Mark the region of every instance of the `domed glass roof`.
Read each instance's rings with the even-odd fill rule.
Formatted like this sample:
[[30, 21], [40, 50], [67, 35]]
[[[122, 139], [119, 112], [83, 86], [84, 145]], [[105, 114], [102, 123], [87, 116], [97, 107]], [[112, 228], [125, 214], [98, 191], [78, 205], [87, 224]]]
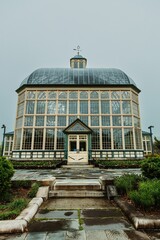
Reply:
[[118, 69], [110, 68], [109, 69], [105, 68], [81, 68], [83, 69], [77, 68], [41, 68], [36, 70], [32, 73], [21, 83], [20, 87], [27, 84], [28, 85], [132, 85], [136, 86], [136, 85], [132, 79], [127, 76], [124, 72]]

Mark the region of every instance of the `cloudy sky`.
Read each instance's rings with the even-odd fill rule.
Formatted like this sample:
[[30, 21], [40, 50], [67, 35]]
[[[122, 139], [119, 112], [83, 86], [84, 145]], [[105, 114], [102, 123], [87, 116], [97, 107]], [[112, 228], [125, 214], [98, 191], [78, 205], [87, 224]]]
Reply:
[[[23, 79], [36, 69], [42, 67], [69, 67], [69, 60], [74, 54], [73, 48], [80, 44], [82, 49], [82, 53], [88, 60], [88, 67], [95, 67], [118, 68], [122, 70], [135, 81], [139, 89], [141, 89], [140, 98], [140, 105], [142, 129], [148, 131], [148, 126], [153, 125], [154, 127], [153, 134], [160, 138], [160, 0], [80, 0], [82, 1], [73, 0], [0, 0], [0, 126], [5, 123], [8, 132], [14, 130], [17, 98], [16, 90]], [[0, 128], [0, 140], [4, 131]]]

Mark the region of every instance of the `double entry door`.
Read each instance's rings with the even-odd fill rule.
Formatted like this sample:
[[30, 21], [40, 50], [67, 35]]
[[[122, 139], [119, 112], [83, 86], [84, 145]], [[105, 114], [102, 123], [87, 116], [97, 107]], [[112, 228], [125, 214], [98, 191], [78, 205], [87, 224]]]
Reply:
[[69, 134], [68, 137], [68, 164], [73, 164], [75, 163], [80, 164], [82, 163], [87, 164], [88, 162], [88, 135], [86, 134]]

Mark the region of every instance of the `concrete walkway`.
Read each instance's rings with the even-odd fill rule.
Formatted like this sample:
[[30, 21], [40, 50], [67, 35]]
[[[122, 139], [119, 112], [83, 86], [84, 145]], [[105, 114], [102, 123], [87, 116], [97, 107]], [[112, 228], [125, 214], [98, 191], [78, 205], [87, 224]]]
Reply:
[[43, 204], [36, 215], [33, 221], [29, 225], [28, 232], [20, 235], [13, 235], [6, 239], [28, 240], [39, 239], [48, 240], [52, 239], [59, 240], [114, 240], [149, 240], [146, 234], [140, 231], [136, 231], [128, 221], [121, 211], [114, 203], [115, 202], [110, 202], [104, 198], [95, 199], [93, 198], [85, 198], [81, 199], [77, 198], [66, 198], [60, 199], [51, 199]]

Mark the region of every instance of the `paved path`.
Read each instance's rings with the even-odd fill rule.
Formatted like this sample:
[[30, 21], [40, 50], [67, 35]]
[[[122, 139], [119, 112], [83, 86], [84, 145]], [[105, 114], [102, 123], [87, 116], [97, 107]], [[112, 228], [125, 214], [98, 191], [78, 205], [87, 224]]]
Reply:
[[15, 180], [39, 180], [50, 177], [63, 178], [76, 178], [78, 179], [85, 178], [89, 179], [98, 178], [103, 175], [108, 175], [106, 176], [113, 177], [120, 176], [126, 173], [130, 173], [141, 174], [141, 173], [140, 169], [101, 169], [97, 168], [85, 169], [63, 169], [59, 168], [61, 169], [50, 170], [52, 169], [42, 170], [15, 170], [15, 173], [12, 179]]
[[140, 231], [136, 231], [128, 221], [119, 208], [118, 209], [114, 202], [109, 201], [104, 198], [82, 198], [84, 199], [74, 198], [76, 199], [70, 198], [65, 199], [51, 199], [43, 204], [36, 215], [33, 221], [29, 225], [27, 233], [16, 235], [11, 236], [6, 239], [13, 240], [13, 239], [20, 240], [36, 240], [40, 239], [45, 240], [52, 240], [50, 239], [59, 240], [125, 240], [149, 240], [146, 234]]

